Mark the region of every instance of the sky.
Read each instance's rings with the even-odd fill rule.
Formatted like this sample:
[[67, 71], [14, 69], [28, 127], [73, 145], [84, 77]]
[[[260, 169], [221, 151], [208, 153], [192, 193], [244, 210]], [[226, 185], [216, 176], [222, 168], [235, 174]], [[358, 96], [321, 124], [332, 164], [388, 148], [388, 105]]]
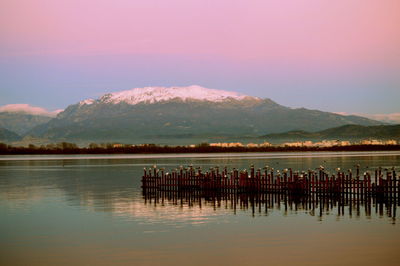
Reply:
[[235, 91], [249, 95], [271, 99], [283, 105], [343, 113], [382, 114], [400, 113], [400, 1], [396, 0], [235, 0], [70, 0], [66, 1], [42, 0], [1, 0], [0, 5], [0, 105], [13, 104], [28, 104], [53, 110], [60, 109], [86, 98], [96, 98], [105, 93], [137, 87], [152, 86], [179, 86], [198, 85], [210, 88]]

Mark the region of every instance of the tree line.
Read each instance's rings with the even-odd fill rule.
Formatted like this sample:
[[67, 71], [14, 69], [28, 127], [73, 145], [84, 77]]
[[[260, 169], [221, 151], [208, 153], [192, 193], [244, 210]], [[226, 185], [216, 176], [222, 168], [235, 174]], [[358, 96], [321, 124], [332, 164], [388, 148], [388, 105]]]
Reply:
[[148, 144], [137, 145], [104, 143], [100, 144], [92, 143], [85, 147], [79, 147], [76, 143], [63, 142], [38, 146], [31, 144], [25, 147], [8, 145], [4, 143], [0, 143], [0, 154], [4, 155], [21, 154], [132, 154], [155, 153], [207, 153], [230, 152], [290, 152], [321, 151], [389, 151], [400, 150], [400, 145], [357, 145], [343, 146], [321, 147], [284, 147], [280, 146], [258, 147], [221, 147], [211, 146], [207, 143], [198, 144], [193, 147], [187, 146], [175, 146]]

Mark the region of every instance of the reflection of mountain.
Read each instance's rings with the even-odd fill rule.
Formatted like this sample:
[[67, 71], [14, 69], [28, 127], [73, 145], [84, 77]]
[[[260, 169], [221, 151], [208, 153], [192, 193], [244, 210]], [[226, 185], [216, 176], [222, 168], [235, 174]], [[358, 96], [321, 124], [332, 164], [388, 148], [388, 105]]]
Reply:
[[43, 188], [36, 186], [29, 187], [27, 186], [13, 186], [15, 187], [0, 190], [0, 201], [6, 203], [9, 208], [14, 209], [25, 209], [29, 208], [29, 206], [38, 202], [44, 198], [45, 191]]

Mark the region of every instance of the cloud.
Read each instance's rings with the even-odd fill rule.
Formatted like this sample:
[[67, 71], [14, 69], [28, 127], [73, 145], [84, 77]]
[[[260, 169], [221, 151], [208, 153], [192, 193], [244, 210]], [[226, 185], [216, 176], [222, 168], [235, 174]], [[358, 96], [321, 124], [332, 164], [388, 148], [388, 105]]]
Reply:
[[10, 105], [5, 105], [0, 107], [0, 112], [17, 113], [21, 113], [44, 116], [53, 117], [58, 116], [56, 115], [64, 110], [60, 109], [53, 111], [49, 111], [41, 107], [32, 106], [28, 104], [8, 104]]
[[353, 113], [339, 112], [335, 112], [336, 114], [348, 116], [349, 115], [355, 115], [364, 117], [388, 123], [396, 124], [400, 124], [400, 113], [381, 114], [371, 114]]

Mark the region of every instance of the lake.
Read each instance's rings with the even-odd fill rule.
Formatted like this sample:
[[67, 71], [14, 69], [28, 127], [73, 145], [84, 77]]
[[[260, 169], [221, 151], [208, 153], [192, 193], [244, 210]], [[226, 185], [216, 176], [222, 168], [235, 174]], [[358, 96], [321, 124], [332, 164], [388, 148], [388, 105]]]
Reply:
[[248, 169], [250, 164], [254, 164], [256, 168], [268, 165], [277, 169], [291, 168], [299, 170], [314, 169], [322, 165], [332, 173], [337, 166], [343, 169], [354, 168], [358, 163], [362, 171], [373, 171], [380, 166], [384, 168], [400, 167], [400, 152], [308, 152], [304, 153], [265, 153], [113, 155], [0, 156], [0, 265], [143, 265], [279, 265], [284, 264], [307, 265], [399, 265], [400, 228], [396, 212], [400, 201], [390, 202], [363, 201], [351, 202], [340, 206], [334, 201], [315, 202], [289, 201], [278, 196], [271, 196], [267, 203], [261, 203], [250, 197], [242, 197], [237, 200], [224, 197], [204, 197], [196, 195], [162, 195], [155, 198], [142, 193], [140, 180], [143, 173], [143, 168], [155, 165], [169, 169], [190, 165], [199, 166], [205, 169], [215, 166], [224, 166]]

